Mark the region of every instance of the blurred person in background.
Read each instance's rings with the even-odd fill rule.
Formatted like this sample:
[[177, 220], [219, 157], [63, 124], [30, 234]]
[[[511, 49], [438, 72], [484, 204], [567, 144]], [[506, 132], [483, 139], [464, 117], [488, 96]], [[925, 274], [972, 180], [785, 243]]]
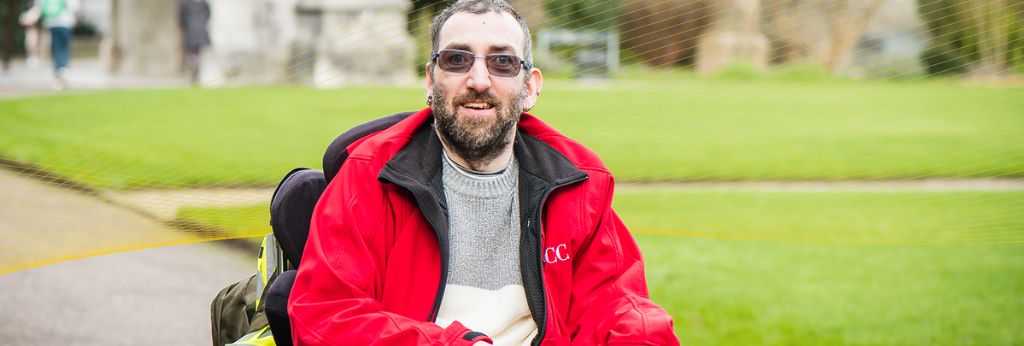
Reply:
[[206, 0], [179, 0], [179, 25], [182, 31], [185, 54], [185, 59], [186, 67], [193, 85], [199, 84], [199, 78], [201, 59], [201, 53], [202, 49], [210, 44], [210, 40], [207, 26], [211, 13], [209, 5]]
[[22, 11], [19, 21], [23, 28], [25, 33], [24, 43], [26, 54], [26, 65], [30, 68], [34, 68], [38, 67], [42, 56], [41, 46], [42, 40], [42, 36], [40, 16], [41, 15], [37, 0], [27, 0], [23, 2]]
[[42, 24], [50, 32], [51, 46], [51, 56], [53, 63], [55, 80], [54, 85], [54, 90], [65, 90], [68, 86], [66, 73], [71, 59], [71, 46], [72, 30], [76, 23], [76, 15], [80, 7], [79, 0], [38, 0], [37, 4], [41, 12]]

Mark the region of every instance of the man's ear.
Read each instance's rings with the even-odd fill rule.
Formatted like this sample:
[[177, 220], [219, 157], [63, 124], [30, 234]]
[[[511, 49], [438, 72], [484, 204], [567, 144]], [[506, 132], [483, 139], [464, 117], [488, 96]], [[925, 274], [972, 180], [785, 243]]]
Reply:
[[426, 87], [425, 91], [426, 95], [425, 96], [429, 98], [431, 95], [432, 85], [433, 83], [432, 78], [431, 63], [429, 62], [425, 64]]
[[527, 77], [527, 92], [526, 96], [523, 100], [523, 110], [528, 111], [535, 106], [539, 95], [540, 95], [543, 84], [543, 76], [541, 70], [532, 67]]

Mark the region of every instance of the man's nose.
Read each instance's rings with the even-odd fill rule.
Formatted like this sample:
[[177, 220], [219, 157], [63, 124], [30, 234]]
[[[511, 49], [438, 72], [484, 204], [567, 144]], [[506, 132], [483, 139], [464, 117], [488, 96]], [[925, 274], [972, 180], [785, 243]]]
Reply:
[[475, 59], [474, 63], [468, 73], [469, 74], [469, 78], [467, 82], [467, 87], [480, 91], [484, 91], [490, 88], [491, 84], [490, 75], [487, 69], [485, 60], [481, 59]]

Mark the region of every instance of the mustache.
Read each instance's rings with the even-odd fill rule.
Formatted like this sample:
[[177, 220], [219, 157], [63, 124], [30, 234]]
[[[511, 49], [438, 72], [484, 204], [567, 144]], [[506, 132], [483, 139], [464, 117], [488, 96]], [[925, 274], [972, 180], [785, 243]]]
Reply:
[[486, 92], [480, 92], [470, 88], [467, 92], [454, 98], [452, 102], [452, 106], [456, 106], [467, 103], [477, 101], [481, 101], [489, 103], [497, 108], [501, 108], [502, 102], [496, 97]]

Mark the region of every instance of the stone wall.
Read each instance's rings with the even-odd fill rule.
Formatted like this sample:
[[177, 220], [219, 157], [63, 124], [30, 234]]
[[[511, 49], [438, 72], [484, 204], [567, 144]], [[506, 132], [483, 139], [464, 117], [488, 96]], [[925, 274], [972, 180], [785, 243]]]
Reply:
[[333, 87], [357, 84], [413, 84], [416, 79], [413, 55], [415, 50], [415, 44], [407, 29], [407, 13], [412, 4], [406, 0], [320, 0], [318, 5], [312, 1], [306, 1], [309, 7], [319, 5], [322, 20], [320, 38], [316, 45], [317, 55], [314, 69], [313, 84], [319, 87]]
[[115, 74], [134, 76], [174, 76], [183, 73], [183, 57], [181, 35], [177, 22], [177, 0], [148, 0], [144, 1], [122, 0], [110, 0], [110, 14], [109, 32], [104, 38], [101, 50], [101, 59], [109, 71]]
[[206, 85], [239, 84], [264, 84], [279, 83], [288, 80], [288, 68], [291, 44], [296, 32], [295, 0], [211, 0], [211, 17], [209, 28], [212, 44], [204, 53], [202, 79]]

